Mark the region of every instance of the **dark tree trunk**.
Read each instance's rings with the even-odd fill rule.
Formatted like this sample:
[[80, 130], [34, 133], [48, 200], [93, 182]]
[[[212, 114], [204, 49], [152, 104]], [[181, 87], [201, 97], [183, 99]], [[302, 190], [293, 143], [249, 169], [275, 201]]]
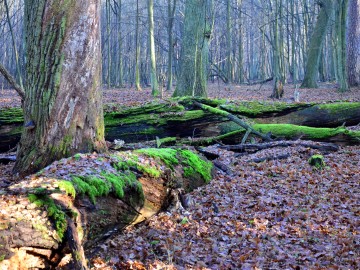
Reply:
[[25, 21], [26, 51], [27, 59], [24, 110], [25, 128], [18, 148], [17, 161], [14, 168], [14, 173], [27, 174], [37, 171], [55, 160], [80, 152], [101, 151], [105, 149], [101, 89], [101, 57], [99, 28], [100, 0], [73, 0], [64, 2], [55, 0], [48, 1], [42, 0], [37, 1], [27, 0], [25, 4]]

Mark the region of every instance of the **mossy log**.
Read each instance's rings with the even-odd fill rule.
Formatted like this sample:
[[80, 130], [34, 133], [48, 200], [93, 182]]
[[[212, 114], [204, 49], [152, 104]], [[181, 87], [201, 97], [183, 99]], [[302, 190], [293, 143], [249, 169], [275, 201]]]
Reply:
[[[67, 159], [63, 159], [47, 167], [42, 171], [23, 180], [0, 190], [0, 269], [47, 269], [61, 265], [67, 265], [67, 269], [87, 269], [86, 255], [95, 246], [110, 235], [118, 232], [126, 226], [140, 222], [165, 208], [171, 203], [170, 196], [173, 190], [181, 189], [187, 192], [207, 183], [211, 180], [213, 171], [212, 164], [200, 157], [192, 151], [185, 149], [143, 149], [104, 155], [88, 154], [79, 154]], [[66, 264], [71, 256], [71, 263]]]
[[[234, 130], [230, 121], [226, 117], [197, 109], [193, 103], [194, 99], [188, 98], [183, 99], [163, 100], [135, 107], [126, 107], [114, 105], [107, 105], [105, 109], [105, 135], [107, 140], [121, 139], [128, 143], [153, 140], [157, 137], [161, 138], [170, 137], [187, 138], [210, 137], [220, 136]], [[360, 102], [341, 102], [326, 104], [300, 103], [270, 102], [256, 102], [234, 101], [203, 99], [194, 100], [212, 107], [220, 109], [240, 118], [247, 117], [252, 123], [263, 124], [291, 124], [300, 126], [336, 128], [344, 124], [348, 126], [360, 124]], [[23, 123], [21, 108], [0, 109], [0, 153], [13, 148], [19, 140]]]

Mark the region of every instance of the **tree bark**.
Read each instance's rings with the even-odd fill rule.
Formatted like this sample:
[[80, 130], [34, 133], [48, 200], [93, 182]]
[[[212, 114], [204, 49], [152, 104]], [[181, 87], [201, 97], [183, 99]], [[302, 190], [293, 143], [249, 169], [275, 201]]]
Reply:
[[153, 12], [154, 1], [152, 0], [148, 0], [148, 10], [149, 30], [149, 39], [150, 49], [151, 75], [151, 81], [152, 95], [154, 96], [158, 96], [159, 94], [159, 86], [157, 77], [156, 64], [155, 42], [154, 39], [154, 10]]
[[348, 22], [348, 26], [347, 37], [348, 44], [347, 48], [348, 56], [348, 77], [349, 85], [353, 87], [360, 85], [360, 26], [360, 0], [349, 0]]
[[319, 14], [317, 20], [314, 31], [311, 37], [309, 48], [307, 54], [307, 61], [305, 69], [305, 76], [301, 86], [303, 88], [317, 88], [317, 80], [321, 53], [326, 34], [326, 30], [328, 26], [330, 20], [332, 16], [333, 8], [333, 0], [323, 0], [319, 1], [321, 5], [321, 9]]
[[207, 77], [206, 68], [207, 64], [208, 44], [212, 29], [212, 25], [208, 23], [207, 13], [208, 7], [212, 5], [210, 0], [203, 0], [199, 1], [195, 0], [187, 0], [185, 6], [184, 36], [181, 49], [181, 55], [180, 74], [176, 89], [173, 95], [176, 96], [198, 96], [205, 97], [207, 96], [206, 85]]
[[79, 1], [72, 0], [65, 3], [56, 0], [48, 1], [42, 0], [36, 2], [29, 0], [25, 2], [25, 18], [26, 52], [27, 57], [24, 111], [25, 128], [22, 135], [18, 149], [17, 159], [14, 169], [14, 173], [27, 174], [37, 171], [57, 159], [80, 152], [102, 151], [106, 149], [104, 138], [104, 128], [101, 89], [101, 58], [99, 29], [100, 25], [100, 1], [96, 0], [87, 1], [83, 0]]

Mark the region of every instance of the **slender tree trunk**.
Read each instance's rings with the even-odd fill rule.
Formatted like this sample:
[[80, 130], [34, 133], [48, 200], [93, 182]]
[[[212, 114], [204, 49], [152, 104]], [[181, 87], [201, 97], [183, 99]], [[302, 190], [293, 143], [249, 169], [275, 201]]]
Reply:
[[153, 9], [154, 1], [152, 0], [148, 0], [148, 10], [149, 30], [149, 38], [150, 52], [151, 72], [150, 71], [151, 77], [151, 81], [152, 95], [154, 96], [158, 96], [159, 94], [159, 87], [157, 78], [156, 63], [155, 47], [154, 34], [154, 13]]
[[124, 86], [123, 64], [123, 54], [122, 50], [123, 45], [122, 26], [122, 0], [119, 0], [118, 3], [118, 49], [119, 67], [119, 75], [118, 73], [119, 79], [119, 86], [122, 87]]
[[350, 0], [349, 4], [348, 17], [348, 24], [347, 39], [348, 47], [347, 45], [348, 55], [348, 81], [350, 86], [356, 86], [360, 85], [360, 22], [359, 24], [360, 16], [360, 0]]
[[7, 20], [9, 28], [11, 35], [12, 42], [13, 46], [13, 50], [15, 55], [15, 59], [17, 75], [20, 87], [23, 88], [22, 76], [21, 73], [19, 61], [18, 50], [16, 44], [14, 33], [10, 18], [9, 11], [8, 1], [6, 0], [4, 0], [5, 7], [6, 11]]
[[336, 26], [336, 36], [337, 62], [338, 77], [339, 89], [341, 91], [348, 91], [349, 89], [347, 71], [347, 67], [346, 44], [346, 32], [347, 10], [348, 0], [337, 0], [336, 17], [335, 21], [336, 23], [335, 28]]
[[140, 51], [141, 53], [140, 45], [139, 26], [140, 28], [139, 21], [140, 14], [139, 7], [139, 0], [136, 0], [136, 24], [135, 29], [135, 44], [136, 48], [135, 53], [135, 89], [139, 91], [139, 90], [143, 90], [141, 89], [140, 80], [140, 56], [141, 58]]
[[111, 86], [111, 43], [111, 24], [110, 26], [111, 21], [110, 4], [110, 0], [106, 0], [106, 27], [107, 45], [107, 74], [106, 78], [107, 88], [110, 88]]
[[305, 76], [303, 82], [301, 86], [303, 88], [317, 88], [317, 81], [319, 66], [320, 59], [324, 41], [325, 40], [326, 32], [327, 27], [331, 18], [333, 4], [332, 0], [321, 0], [321, 9], [317, 19], [317, 21], [311, 38], [309, 47], [306, 58], [307, 60], [305, 71]]
[[232, 40], [231, 17], [231, 0], [227, 0], [226, 4], [227, 6], [226, 28], [226, 42], [227, 64], [226, 71], [228, 82], [231, 83], [233, 82], [232, 71]]
[[65, 2], [54, 0], [25, 0], [25, 8], [26, 57], [27, 55], [24, 110], [25, 128], [20, 141], [14, 171], [21, 174], [27, 174], [39, 170], [53, 161], [80, 152], [105, 151], [103, 112], [102, 108], [101, 79], [100, 10], [100, 0], [70, 0]]
[[172, 34], [173, 28], [174, 20], [176, 4], [176, 0], [170, 1], [172, 0], [168, 0], [168, 59], [167, 80], [167, 90], [170, 90], [172, 86], [173, 80], [173, 55], [174, 51], [173, 38], [173, 32]]

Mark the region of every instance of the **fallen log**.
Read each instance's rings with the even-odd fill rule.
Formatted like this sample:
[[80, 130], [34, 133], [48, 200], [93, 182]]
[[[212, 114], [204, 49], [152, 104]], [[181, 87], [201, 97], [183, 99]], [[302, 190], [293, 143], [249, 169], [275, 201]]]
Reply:
[[244, 137], [243, 141], [245, 141], [247, 137], [250, 133], [253, 133], [261, 138], [266, 141], [270, 141], [271, 139], [269, 135], [266, 135], [261, 133], [256, 130], [251, 126], [249, 124], [228, 112], [205, 105], [195, 101], [194, 104], [204, 110], [211, 112], [212, 114], [219, 115], [225, 117], [226, 117], [233, 122], [237, 124], [243, 128], [247, 130], [247, 131]]
[[47, 269], [66, 265], [67, 269], [87, 269], [86, 257], [88, 251], [109, 236], [120, 231], [126, 226], [140, 222], [170, 205], [170, 195], [174, 189], [181, 189], [188, 192], [210, 181], [213, 171], [212, 164], [188, 149], [166, 149], [141, 149], [136, 151], [118, 152], [111, 154], [79, 154], [67, 159], [60, 160], [47, 167], [42, 171], [6, 188], [0, 189], [0, 269]]
[[[315, 127], [338, 127], [346, 123], [347, 126], [356, 125], [360, 122], [360, 102], [344, 102], [325, 104], [299, 103], [269, 102], [255, 102], [235, 101], [229, 102], [225, 100], [197, 99], [186, 98], [182, 99], [163, 100], [136, 107], [110, 106], [105, 107], [105, 135], [108, 142], [119, 138], [127, 143], [155, 140], [156, 136], [160, 138], [169, 137], [175, 137], [184, 139], [191, 138], [207, 137], [211, 138], [223, 135], [234, 130], [230, 128], [232, 124], [226, 117], [197, 109], [193, 104], [194, 100], [209, 106], [219, 108], [237, 117], [247, 117], [253, 122], [259, 124], [277, 123], [282, 124], [291, 124]], [[23, 123], [22, 112], [20, 108], [0, 109], [0, 152], [7, 151], [16, 145], [20, 137]]]

